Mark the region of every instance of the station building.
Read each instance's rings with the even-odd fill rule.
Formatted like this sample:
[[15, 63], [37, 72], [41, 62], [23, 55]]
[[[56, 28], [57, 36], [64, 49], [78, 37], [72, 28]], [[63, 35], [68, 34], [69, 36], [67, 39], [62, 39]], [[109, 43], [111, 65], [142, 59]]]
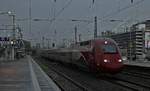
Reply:
[[146, 56], [148, 53], [150, 49], [150, 20], [146, 20], [146, 21], [132, 25], [129, 30], [130, 31], [125, 31], [121, 33], [116, 33], [108, 31], [104, 32], [102, 32], [102, 36], [109, 37], [115, 40], [118, 44], [118, 45], [120, 48], [123, 56], [126, 56], [128, 59], [133, 60], [146, 58], [143, 56]]

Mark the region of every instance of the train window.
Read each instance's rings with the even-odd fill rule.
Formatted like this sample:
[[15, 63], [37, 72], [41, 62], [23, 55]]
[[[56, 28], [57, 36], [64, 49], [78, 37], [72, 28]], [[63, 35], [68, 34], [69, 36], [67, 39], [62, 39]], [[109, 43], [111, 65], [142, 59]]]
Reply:
[[116, 53], [117, 51], [117, 49], [115, 45], [103, 45], [103, 49], [104, 53]]
[[81, 46], [89, 45], [91, 43], [88, 41], [83, 41], [85, 42], [81, 42], [80, 45]]

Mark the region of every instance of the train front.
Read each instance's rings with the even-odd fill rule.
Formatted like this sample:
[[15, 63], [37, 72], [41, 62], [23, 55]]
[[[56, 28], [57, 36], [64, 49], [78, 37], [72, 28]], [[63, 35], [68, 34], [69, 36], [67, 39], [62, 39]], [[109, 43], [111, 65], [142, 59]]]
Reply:
[[119, 53], [119, 49], [115, 42], [112, 40], [101, 40], [103, 41], [99, 41], [97, 45], [97, 49], [96, 47], [97, 51], [96, 49], [95, 53], [96, 51], [95, 56], [95, 61], [97, 62], [97, 66], [98, 70], [102, 71], [103, 72], [110, 73], [114, 74], [112, 73], [116, 73], [120, 72], [123, 67], [123, 65], [120, 52]]

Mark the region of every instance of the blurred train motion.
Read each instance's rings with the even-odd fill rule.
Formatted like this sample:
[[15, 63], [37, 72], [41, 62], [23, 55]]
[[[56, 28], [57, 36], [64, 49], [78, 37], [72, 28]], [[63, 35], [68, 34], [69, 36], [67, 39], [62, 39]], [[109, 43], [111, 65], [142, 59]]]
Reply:
[[118, 47], [115, 41], [111, 39], [107, 38], [101, 38], [97, 39], [94, 39], [86, 41], [75, 43], [77, 44], [72, 44], [69, 48], [65, 48], [44, 50], [40, 53], [42, 57], [54, 60], [60, 61], [64, 63], [74, 64], [82, 69], [87, 69], [94, 72], [112, 73], [116, 73], [120, 72], [123, 67], [123, 65], [121, 55]]

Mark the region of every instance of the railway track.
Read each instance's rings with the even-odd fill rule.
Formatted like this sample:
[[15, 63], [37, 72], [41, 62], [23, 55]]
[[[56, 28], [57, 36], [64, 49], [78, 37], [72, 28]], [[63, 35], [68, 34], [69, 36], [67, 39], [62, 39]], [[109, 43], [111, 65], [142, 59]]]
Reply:
[[[83, 91], [100, 91], [100, 88], [97, 88], [93, 86], [94, 84], [93, 82], [93, 85], [89, 85], [89, 82], [83, 81], [81, 83], [77, 81], [72, 79], [73, 78], [67, 75], [65, 74], [67, 73], [64, 73], [59, 70], [59, 71], [51, 67], [49, 67], [51, 70], [58, 74], [62, 77], [63, 77], [72, 83]], [[123, 87], [129, 91], [138, 91], [132, 88], [129, 88], [129, 87], [118, 84], [116, 85], [118, 85], [122, 87]], [[67, 91], [62, 88], [64, 87], [59, 86], [63, 91]], [[86, 86], [81, 85], [84, 84], [88, 85], [88, 87]], [[55, 82], [58, 84], [60, 83]], [[116, 90], [119, 91], [121, 90]], [[76, 70], [77, 70], [77, 69], [76, 68]], [[78, 71], [79, 71], [79, 70], [78, 69]], [[50, 76], [50, 75], [49, 74], [49, 76]], [[98, 80], [97, 79], [97, 81], [98, 81]], [[101, 82], [101, 81], [100, 80], [100, 82]], [[90, 88], [90, 89], [89, 90], [89, 88]], [[102, 89], [102, 91], [103, 91], [103, 90]], [[106, 90], [105, 89], [105, 91], [106, 91]], [[123, 89], [123, 91], [124, 91], [124, 90]], [[125, 89], [125, 91], [126, 91], [126, 90]]]
[[133, 76], [146, 79], [150, 79], [150, 74], [145, 73], [133, 72], [122, 72], [122, 74], [127, 75]]
[[[112, 89], [111, 89], [111, 87], [110, 88], [108, 86], [110, 86], [111, 83], [109, 83], [105, 81], [99, 80], [99, 79], [95, 78], [95, 75], [94, 78], [93, 78], [93, 75], [89, 74], [88, 72], [82, 71], [78, 69], [74, 69], [74, 67], [73, 68], [72, 67], [69, 68], [68, 66], [67, 67], [63, 65], [64, 68], [61, 69], [64, 69], [65, 68], [65, 69], [68, 69], [68, 68], [71, 69], [73, 73], [76, 73], [76, 72], [80, 73], [80, 72], [86, 75], [85, 76], [88, 76], [88, 77], [84, 77], [85, 79], [80, 78], [80, 76], [77, 77], [77, 76], [74, 77], [74, 76], [71, 76], [71, 75], [75, 75], [75, 74], [70, 73], [71, 75], [68, 74], [69, 72], [64, 72], [61, 70], [58, 69], [62, 67], [58, 67], [55, 65], [52, 64], [52, 63], [46, 63], [46, 64], [48, 64], [50, 67], [48, 68], [53, 71], [54, 74], [54, 72], [57, 73], [60, 76], [68, 80], [69, 82], [73, 83], [76, 87], [80, 88], [81, 91], [107, 91], [107, 89], [110, 89], [108, 91], [114, 91], [114, 90], [112, 90], [114, 88], [118, 90], [115, 90], [115, 91], [120, 91], [121, 89], [122, 91], [127, 91], [127, 90], [123, 90], [123, 88], [122, 87], [119, 87], [116, 85], [114, 87], [112, 86]], [[66, 90], [61, 85], [59, 85], [60, 83], [58, 81], [55, 81], [55, 79], [54, 80], [55, 82], [62, 89], [62, 91], [68, 91]], [[51, 73], [51, 72], [48, 72], [48, 74], [51, 78], [54, 78], [51, 76], [51, 74], [49, 74], [49, 73]], [[90, 79], [91, 81], [87, 80], [88, 77], [90, 77]], [[104, 88], [102, 88], [101, 86], [104, 86], [106, 90], [104, 90]], [[105, 84], [103, 82], [106, 82], [107, 84]], [[129, 91], [133, 91], [128, 89]], [[75, 91], [79, 91], [79, 90], [75, 90]], [[79, 78], [78, 80], [76, 78]], [[72, 90], [69, 90], [69, 91], [72, 91]], [[54, 68], [52, 68], [53, 66]], [[96, 84], [95, 81], [96, 81]], [[109, 85], [106, 85], [109, 84]], [[92, 80], [92, 79], [94, 79]], [[101, 84], [103, 84], [101, 85]], [[96, 86], [96, 85], [98, 85]], [[44, 63], [45, 64], [45, 63]], [[62, 64], [61, 64], [62, 65]], [[59, 65], [60, 66], [60, 65]], [[54, 69], [55, 68], [55, 69]], [[70, 71], [70, 70], [69, 70]], [[92, 79], [91, 78], [92, 78]], [[85, 79], [86, 79], [86, 80]]]
[[[98, 78], [96, 83], [100, 84], [102, 83], [100, 83], [101, 81], [102, 80], [103, 80], [109, 83], [111, 83], [119, 87], [117, 87], [117, 88], [121, 87], [126, 89], [128, 89], [124, 91], [150, 91], [150, 86], [147, 85], [149, 84], [145, 85], [142, 83], [138, 83], [135, 81], [134, 83], [134, 80], [130, 79], [123, 79], [116, 76], [117, 77], [112, 76], [114, 77], [110, 76], [102, 76], [104, 77], [100, 77]], [[96, 88], [98, 86], [95, 86], [93, 87], [91, 86], [95, 84], [94, 81], [92, 85], [91, 84], [92, 82], [89, 84], [88, 80], [87, 82], [82, 82], [77, 80], [73, 78], [74, 77], [67, 74], [66, 73], [68, 72], [63, 72], [63, 70], [60, 71], [59, 69], [50, 63], [49, 69], [53, 71], [53, 73], [55, 73], [62, 77], [68, 81], [79, 89], [80, 89], [79, 91], [99, 91], [100, 88]], [[62, 90], [62, 91], [66, 91], [63, 87], [64, 86], [59, 85], [59, 82], [54, 80]], [[130, 73], [126, 73], [128, 72], [122, 74], [124, 74], [129, 75], [127, 76], [132, 75], [133, 77], [132, 72]], [[90, 90], [88, 89], [87, 85], [89, 85], [89, 88], [91, 88]], [[51, 74], [49, 74], [50, 72], [48, 74], [51, 78]], [[94, 89], [95, 87], [96, 89], [95, 90], [91, 90], [91, 89]], [[72, 91], [73, 90], [69, 90], [67, 91]], [[108, 91], [106, 90], [101, 90], [104, 91]], [[114, 90], [117, 91], [121, 91], [119, 90]], [[67, 67], [65, 68], [69, 68], [69, 69], [71, 68]], [[138, 76], [141, 77], [142, 73], [141, 75]], [[149, 74], [145, 75], [148, 76], [148, 75]], [[62, 67], [57, 67], [60, 68]], [[48, 64], [47, 62], [46, 64]], [[136, 77], [138, 77], [137, 75]], [[83, 85], [84, 83], [84, 87]], [[77, 91], [79, 90], [75, 90]], [[134, 75], [135, 77], [135, 74]]]
[[112, 77], [108, 76], [103, 78], [105, 79], [103, 80], [106, 80], [110, 82], [121, 86], [131, 90], [134, 91], [150, 91], [150, 86], [149, 85], [145, 85], [137, 83], [131, 80], [127, 80], [116, 77]]
[[[58, 71], [51, 67], [49, 67], [49, 69], [56, 73], [70, 82], [80, 89], [82, 90], [80, 91], [88, 91], [88, 89], [87, 88], [83, 86], [79, 83], [72, 79], [70, 77], [59, 71]], [[60, 86], [59, 87], [63, 90], [61, 91], [66, 91], [64, 88], [59, 85], [59, 83], [56, 84]], [[50, 74], [47, 75], [52, 76]], [[55, 82], [56, 82], [56, 81], [55, 80]]]
[[[131, 81], [119, 78], [115, 77], [110, 76], [112, 77], [108, 76], [106, 76], [105, 78], [105, 82], [106, 80], [112, 83], [120, 86], [132, 91], [149, 91], [150, 90], [150, 86], [149, 85], [145, 85], [134, 82], [131, 80]], [[100, 78], [100, 80], [101, 80], [101, 79]]]
[[150, 75], [150, 70], [149, 72], [150, 68], [149, 67], [145, 67], [133, 66], [128, 66], [130, 65], [126, 66], [126, 64], [123, 70], [123, 71], [128, 72], [141, 74], [148, 75]]
[[[150, 85], [146, 84], [148, 85], [144, 85], [142, 82], [141, 84], [133, 81], [131, 80], [119, 78], [118, 77], [106, 76], [105, 78], [107, 79], [104, 79], [108, 81], [109, 78], [109, 82], [110, 82], [117, 85], [121, 86], [128, 89], [132, 91], [149, 91], [150, 89]], [[134, 76], [138, 77], [136, 76], [140, 77], [142, 77], [140, 76], [145, 77], [143, 76], [142, 75], [144, 74], [140, 74], [140, 75], [136, 72], [133, 73], [135, 74], [131, 73], [127, 73], [126, 71], [126, 74], [130, 75], [129, 74], [133, 76]], [[148, 78], [149, 80], [149, 77], [146, 77], [144, 78], [147, 79]], [[148, 74], [146, 75], [148, 76]]]
[[48, 68], [48, 71], [46, 72], [51, 79], [53, 79], [53, 80], [58, 86], [62, 91], [93, 91], [91, 90], [90, 90], [79, 83], [68, 76], [62, 72], [57, 70], [58, 69], [53, 66], [59, 64], [54, 62], [50, 63], [46, 61], [42, 62], [38, 61], [40, 60], [44, 60], [42, 59], [38, 59], [36, 58], [37, 62], [39, 63], [37, 64], [44, 65], [46, 64]]
[[150, 82], [150, 74], [146, 73], [142, 73], [130, 71], [126, 72], [128, 71], [124, 71], [122, 72], [118, 75], [115, 76], [117, 77], [113, 77], [108, 75], [104, 77], [104, 79], [112, 83], [117, 84], [126, 88], [130, 89], [134, 91], [150, 91], [150, 84], [149, 86]]
[[[129, 81], [114, 77], [107, 76], [103, 78], [106, 78], [102, 80], [107, 81], [109, 82], [120, 86], [129, 90], [130, 91], [146, 91], [144, 90], [149, 91], [148, 89], [150, 88], [148, 87], [140, 84], [134, 83]], [[78, 87], [80, 88], [84, 91], [88, 91], [89, 90], [85, 87], [84, 87], [79, 83], [75, 81], [68, 76], [63, 73], [52, 68], [49, 69], [52, 69], [54, 71], [68, 80], [72, 82]], [[103, 79], [98, 79], [101, 80]]]
[[[132, 91], [140, 91], [132, 86], [126, 84], [126, 83], [118, 81], [110, 80], [111, 79], [107, 80], [109, 82], [113, 84], [115, 84], [128, 89]], [[106, 80], [106, 79], [105, 78], [105, 80]]]

